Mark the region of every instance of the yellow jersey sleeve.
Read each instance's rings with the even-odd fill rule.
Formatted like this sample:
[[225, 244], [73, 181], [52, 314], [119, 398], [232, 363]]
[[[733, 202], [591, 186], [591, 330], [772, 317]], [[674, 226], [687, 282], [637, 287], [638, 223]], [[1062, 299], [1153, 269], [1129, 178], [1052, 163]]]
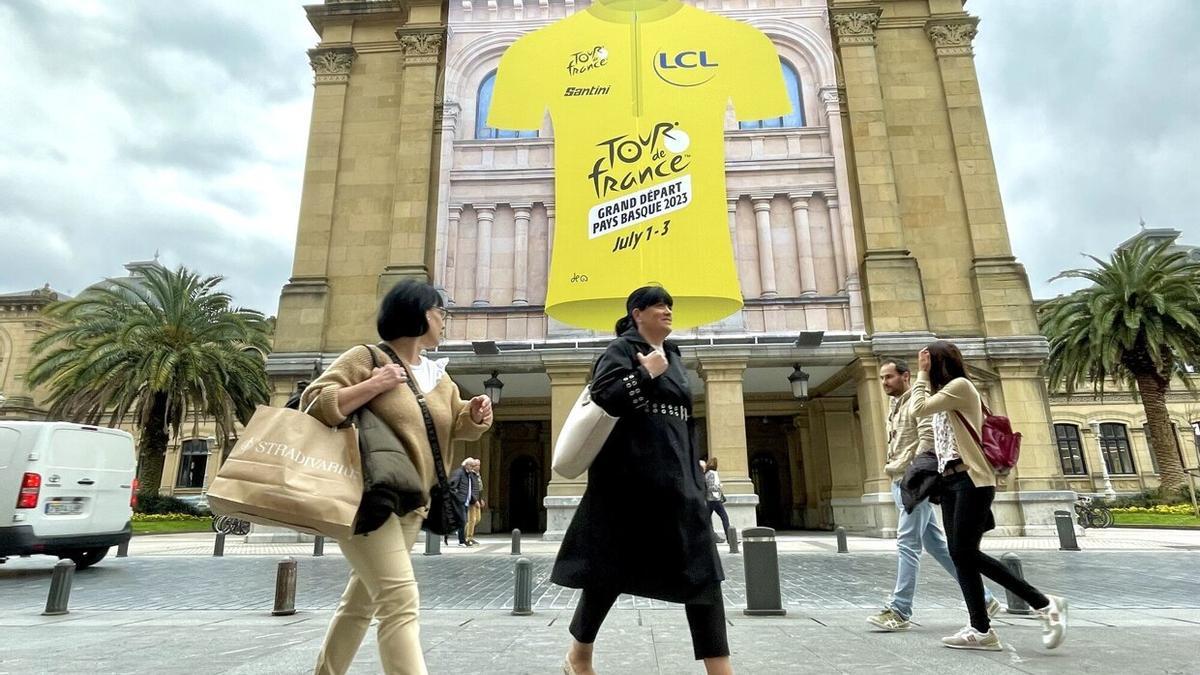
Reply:
[[750, 121], [790, 115], [793, 111], [784, 80], [779, 54], [769, 38], [751, 26], [746, 26], [743, 34], [739, 36], [739, 49], [737, 53], [736, 75], [730, 92], [738, 121]]
[[499, 63], [487, 121], [489, 127], [508, 130], [537, 130], [541, 128], [548, 102], [545, 85], [547, 73], [537, 62], [533, 33], [519, 39], [506, 49]]

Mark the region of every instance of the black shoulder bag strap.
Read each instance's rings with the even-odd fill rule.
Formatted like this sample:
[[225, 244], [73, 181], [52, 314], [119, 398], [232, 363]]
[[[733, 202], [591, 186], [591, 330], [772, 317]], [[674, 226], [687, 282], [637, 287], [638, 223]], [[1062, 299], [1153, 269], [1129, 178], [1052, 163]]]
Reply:
[[[380, 343], [379, 347], [398, 365], [405, 369], [406, 381], [416, 398], [422, 413], [430, 446], [432, 451], [440, 495], [431, 495], [431, 501], [441, 497], [446, 500], [450, 499], [450, 490], [434, 422], [424, 396], [415, 380], [411, 371], [387, 343]], [[456, 512], [449, 503], [442, 505], [430, 503], [430, 518], [425, 522], [435, 534], [447, 534], [458, 527]], [[444, 507], [450, 507], [447, 514]]]

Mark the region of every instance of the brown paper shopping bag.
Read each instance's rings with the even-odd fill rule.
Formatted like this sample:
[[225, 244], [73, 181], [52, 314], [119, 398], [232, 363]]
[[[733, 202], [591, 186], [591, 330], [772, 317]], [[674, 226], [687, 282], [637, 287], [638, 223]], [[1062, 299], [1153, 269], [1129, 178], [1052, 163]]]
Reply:
[[331, 428], [303, 411], [259, 405], [207, 492], [210, 508], [216, 514], [233, 516], [257, 523], [284, 527], [338, 539], [348, 538], [353, 534], [355, 517], [363, 494], [363, 477], [356, 430], [352, 428]]

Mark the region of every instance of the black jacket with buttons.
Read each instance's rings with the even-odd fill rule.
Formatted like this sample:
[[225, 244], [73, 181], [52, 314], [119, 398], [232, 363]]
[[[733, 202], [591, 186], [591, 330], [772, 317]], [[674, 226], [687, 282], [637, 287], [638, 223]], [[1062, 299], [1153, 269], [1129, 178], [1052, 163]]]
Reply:
[[595, 366], [591, 392], [594, 402], [619, 420], [588, 472], [588, 486], [561, 545], [551, 579], [561, 586], [619, 592], [674, 602], [711, 603], [720, 598], [719, 581], [725, 579], [713, 536], [699, 461], [703, 458], [695, 440], [691, 390], [678, 347], [668, 342], [665, 346], [669, 370], [653, 379], [636, 357], [653, 350], [634, 328], [611, 342]]

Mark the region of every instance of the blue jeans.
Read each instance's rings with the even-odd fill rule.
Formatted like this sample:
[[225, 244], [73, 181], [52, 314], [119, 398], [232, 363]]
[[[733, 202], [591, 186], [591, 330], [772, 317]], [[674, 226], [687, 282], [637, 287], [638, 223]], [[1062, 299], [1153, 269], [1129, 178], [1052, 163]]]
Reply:
[[[905, 620], [911, 619], [922, 550], [926, 550], [954, 579], [958, 578], [957, 571], [950, 554], [946, 537], [938, 523], [933, 506], [925, 499], [910, 514], [904, 510], [899, 483], [893, 483], [892, 492], [899, 514], [897, 532], [898, 567], [895, 589], [886, 606]], [[990, 602], [993, 596], [985, 586], [985, 602]]]

